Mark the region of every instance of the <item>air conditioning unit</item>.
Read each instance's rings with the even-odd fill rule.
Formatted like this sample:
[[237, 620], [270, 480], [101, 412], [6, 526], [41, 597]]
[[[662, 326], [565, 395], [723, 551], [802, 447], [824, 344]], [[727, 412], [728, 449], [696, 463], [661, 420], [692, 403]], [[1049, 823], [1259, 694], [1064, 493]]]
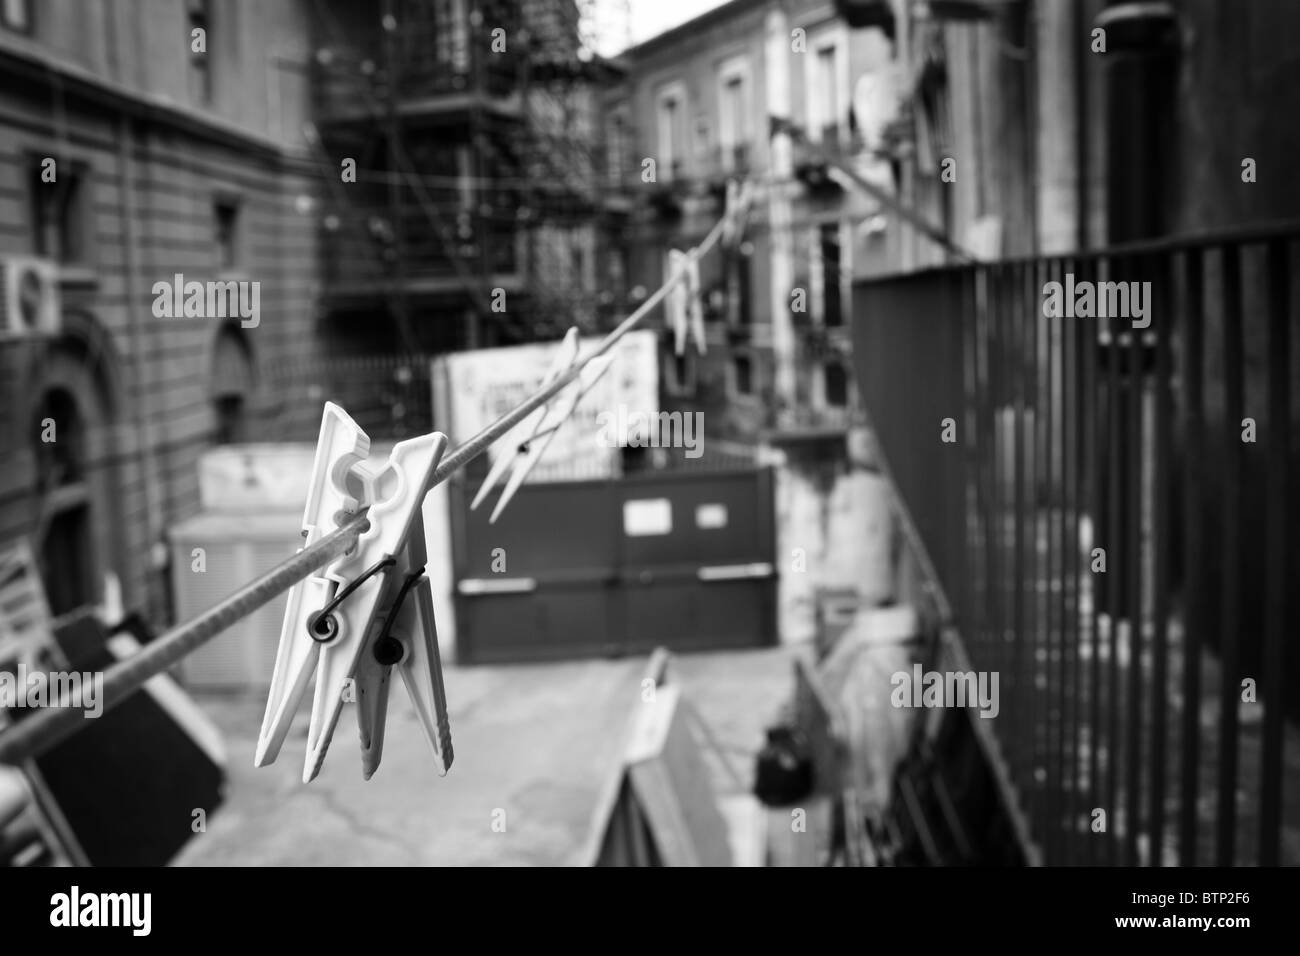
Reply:
[[11, 338], [58, 335], [60, 331], [61, 319], [60, 293], [57, 266], [52, 260], [35, 257], [14, 255], [0, 258], [0, 338]]

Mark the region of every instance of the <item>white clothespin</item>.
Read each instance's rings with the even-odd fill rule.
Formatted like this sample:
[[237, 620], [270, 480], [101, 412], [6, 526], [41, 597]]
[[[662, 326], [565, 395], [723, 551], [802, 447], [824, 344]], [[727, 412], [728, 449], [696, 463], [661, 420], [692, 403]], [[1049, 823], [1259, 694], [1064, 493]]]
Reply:
[[687, 329], [688, 325], [699, 354], [704, 354], [706, 349], [700, 286], [698, 250], [693, 248], [685, 252], [669, 250], [670, 275], [675, 275], [678, 270], [684, 266], [687, 275], [669, 290], [665, 303], [666, 319], [673, 329], [675, 353], [679, 356], [684, 354]]
[[[572, 414], [583, 397], [608, 369], [613, 360], [613, 355], [603, 355], [588, 362], [576, 379], [531, 414], [503, 438], [500, 452], [471, 503], [471, 510], [477, 508], [506, 471], [512, 469], [489, 520], [494, 523], [548, 447], [556, 432]], [[552, 363], [543, 379], [542, 388], [549, 386], [572, 368], [578, 357], [578, 329], [574, 326], [568, 330]]]
[[734, 246], [743, 235], [746, 220], [753, 201], [753, 187], [750, 179], [739, 182], [733, 179], [726, 183], [726, 204], [722, 237], [722, 244], [729, 248]]
[[381, 758], [388, 679], [393, 666], [399, 668], [434, 754], [439, 773], [445, 773], [453, 758], [428, 580], [423, 575], [425, 549], [421, 505], [448, 439], [437, 432], [398, 443], [385, 463], [368, 464], [369, 437], [338, 405], [326, 403], [304, 515], [305, 546], [316, 542], [361, 508], [368, 508], [369, 529], [359, 537], [353, 549], [289, 591], [273, 679], [255, 756], [255, 765], [264, 767], [276, 759], [313, 673], [316, 679], [303, 777], [309, 783], [319, 772], [343, 706], [349, 680], [356, 688], [365, 777], [369, 778]]

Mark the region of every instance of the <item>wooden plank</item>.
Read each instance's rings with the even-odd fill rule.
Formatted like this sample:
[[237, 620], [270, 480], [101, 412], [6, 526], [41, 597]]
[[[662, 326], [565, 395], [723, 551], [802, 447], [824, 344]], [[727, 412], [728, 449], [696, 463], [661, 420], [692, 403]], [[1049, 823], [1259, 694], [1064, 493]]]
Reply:
[[[634, 709], [630, 713], [623, 731], [624, 744], [620, 749], [617, 763], [607, 778], [597, 802], [585, 846], [579, 857], [581, 864], [586, 866], [615, 865], [604, 860], [608, 832], [613, 828], [627, 788], [627, 753], [642, 703], [641, 690], [646, 680], [651, 680], [656, 687], [665, 681], [669, 654], [665, 648], [659, 647], [653, 652], [637, 685]], [[464, 537], [453, 535], [453, 541], [460, 541]], [[440, 397], [435, 393], [435, 407]], [[457, 515], [464, 512], [453, 509]], [[439, 374], [435, 369], [435, 377]]]
[[727, 828], [711, 789], [703, 755], [690, 732], [688, 706], [676, 685], [659, 689], [654, 700], [643, 708], [629, 755], [630, 776], [636, 796], [647, 816], [656, 847], [667, 866], [730, 866], [732, 861]]

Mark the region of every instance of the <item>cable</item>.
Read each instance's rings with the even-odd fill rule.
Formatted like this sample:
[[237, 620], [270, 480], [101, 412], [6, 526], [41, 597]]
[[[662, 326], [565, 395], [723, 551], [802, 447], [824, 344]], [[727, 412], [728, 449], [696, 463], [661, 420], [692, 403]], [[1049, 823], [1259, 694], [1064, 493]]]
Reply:
[[[667, 280], [615, 329], [609, 333], [593, 351], [578, 361], [550, 385], [540, 390], [458, 447], [441, 461], [435, 470], [430, 487], [440, 483], [483, 453], [496, 440], [578, 378], [585, 366], [594, 359], [608, 352], [661, 302], [672, 288], [685, 279], [689, 262], [685, 260]], [[696, 249], [697, 256], [701, 257], [720, 241], [727, 219], [723, 216]]]
[[[370, 529], [364, 508], [333, 531], [193, 619], [166, 632], [132, 656], [105, 671], [99, 700], [104, 713], [116, 707], [153, 677], [163, 673], [236, 622], [273, 600], [275, 597], [355, 546], [358, 537]], [[0, 732], [0, 764], [16, 765], [41, 754], [75, 732], [86, 718], [82, 709], [61, 698], [58, 706], [50, 706]]]
[[385, 556], [347, 584], [321, 609], [309, 617], [307, 631], [312, 640], [321, 643], [328, 643], [338, 634], [338, 620], [332, 615], [338, 606], [368, 579], [383, 572], [389, 567], [395, 564], [396, 560], [391, 556]]
[[[103, 712], [120, 704], [153, 677], [170, 668], [236, 622], [352, 548], [360, 535], [370, 528], [364, 508], [344, 521], [337, 529], [248, 584], [201, 615], [166, 632], [135, 655], [105, 672], [101, 700]], [[483, 453], [491, 444], [577, 379], [588, 363], [609, 351], [654, 309], [677, 283], [685, 280], [690, 262], [686, 261], [650, 296], [594, 349], [576, 362], [552, 384], [542, 388], [443, 458], [437, 467], [428, 487], [441, 483]], [[0, 764], [18, 764], [44, 752], [76, 731], [84, 717], [81, 709], [66, 705], [61, 699], [59, 707], [49, 707], [0, 732]], [[696, 256], [701, 257], [720, 241], [727, 219], [724, 215], [697, 247]], [[403, 583], [404, 591], [415, 582]], [[378, 565], [366, 574], [381, 570]], [[347, 595], [345, 589], [335, 601]]]

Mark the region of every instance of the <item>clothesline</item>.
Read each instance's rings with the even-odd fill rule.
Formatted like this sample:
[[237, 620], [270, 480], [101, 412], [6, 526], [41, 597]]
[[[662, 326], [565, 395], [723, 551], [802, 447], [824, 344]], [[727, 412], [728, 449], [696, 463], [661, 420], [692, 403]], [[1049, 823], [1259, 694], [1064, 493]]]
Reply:
[[[233, 624], [352, 548], [370, 524], [361, 510], [329, 534], [245, 586], [203, 614], [166, 632], [137, 654], [109, 669], [104, 675], [103, 706], [107, 711]], [[568, 369], [441, 459], [430, 478], [430, 489], [462, 469], [531, 414], [576, 381], [588, 364], [604, 355], [651, 313], [679, 283], [686, 281], [699, 260], [719, 242], [740, 209], [729, 207], [703, 240], [671, 272], [665, 282], [586, 355], [581, 355]], [[83, 713], [61, 699], [59, 706], [46, 708], [0, 732], [0, 763], [16, 764], [33, 758], [75, 732]], [[970, 258], [912, 212], [904, 209], [905, 217], [954, 254]], [[826, 158], [865, 191], [880, 198], [880, 189], [864, 182], [835, 157]], [[881, 200], [898, 211], [892, 196]]]
[[[346, 520], [334, 531], [246, 585], [204, 613], [167, 631], [134, 655], [105, 671], [102, 698], [104, 711], [110, 710], [143, 686], [149, 679], [162, 673], [234, 624], [351, 549], [370, 524], [363, 509]], [[607, 353], [643, 320], [689, 272], [689, 262], [684, 262], [662, 285], [588, 353], [580, 356], [569, 369], [441, 459], [433, 474], [429, 487], [442, 483], [479, 456], [533, 412], [575, 381], [589, 362]], [[84, 717], [82, 710], [61, 699], [58, 706], [46, 707], [0, 732], [0, 764], [19, 764], [35, 757], [75, 733]], [[720, 241], [733, 210], [727, 211], [696, 249], [696, 257], [702, 257]]]

